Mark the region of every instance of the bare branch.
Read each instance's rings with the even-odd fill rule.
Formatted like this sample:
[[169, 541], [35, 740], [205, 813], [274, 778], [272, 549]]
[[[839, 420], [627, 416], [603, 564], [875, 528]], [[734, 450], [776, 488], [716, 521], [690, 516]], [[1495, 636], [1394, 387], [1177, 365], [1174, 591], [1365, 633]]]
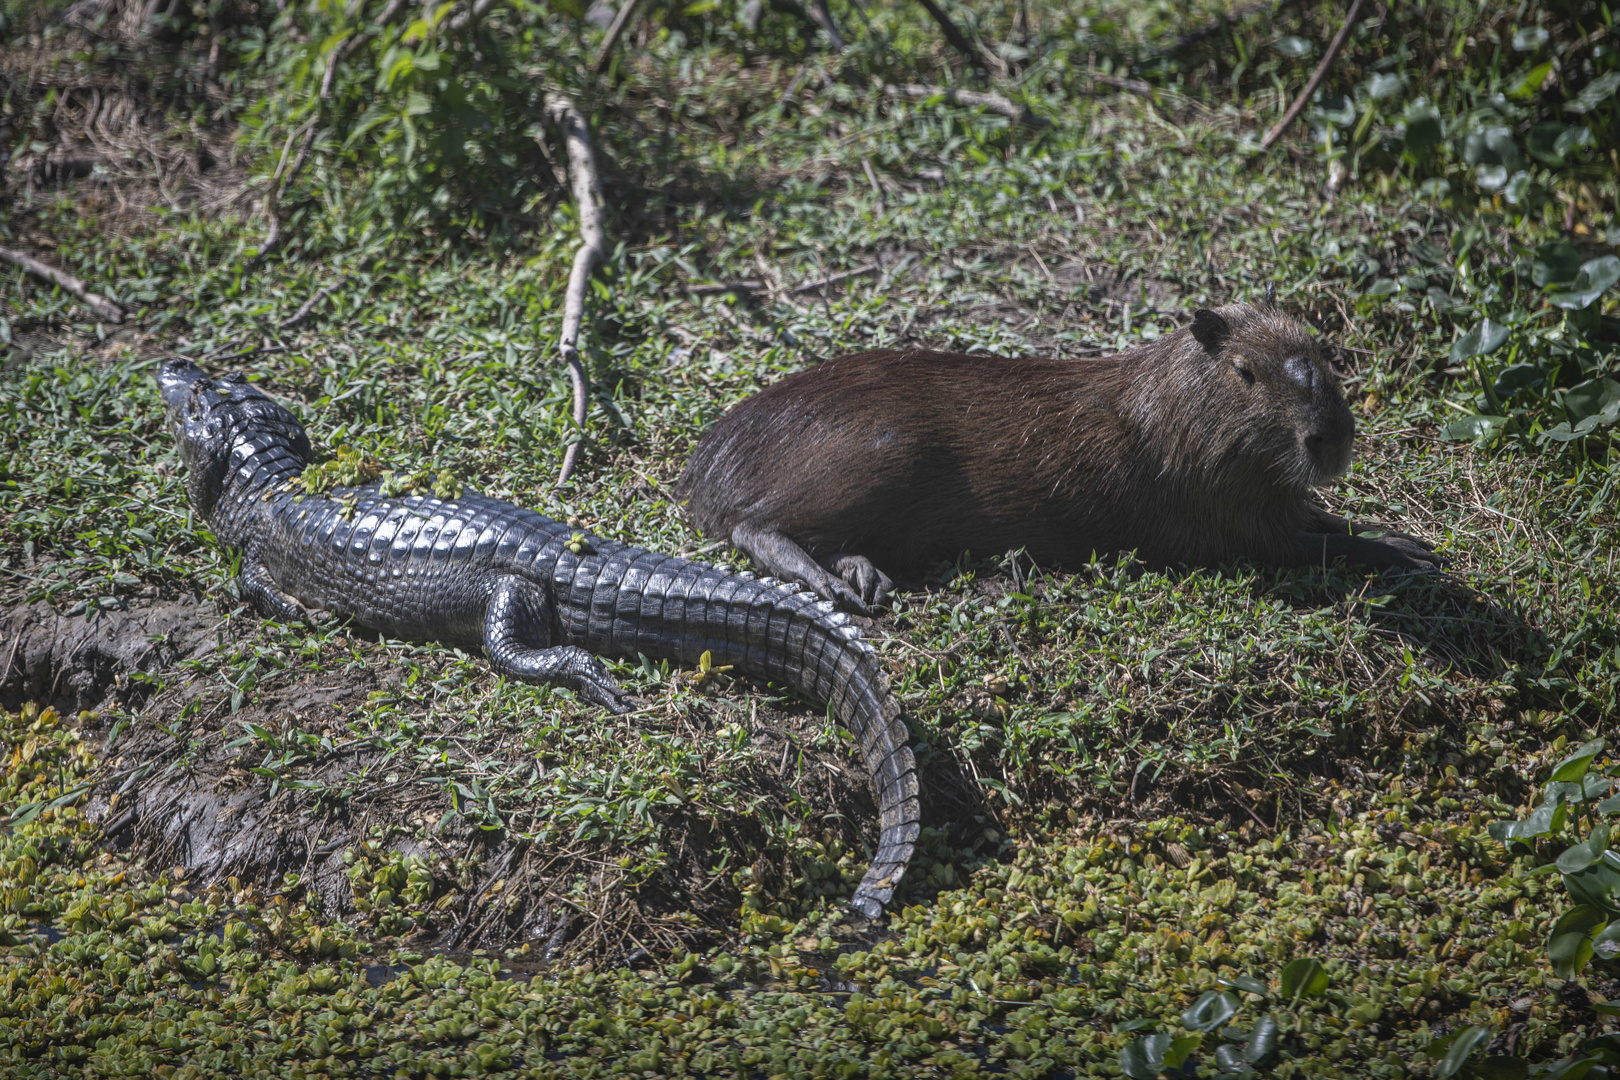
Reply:
[[976, 67], [981, 68], [989, 67], [998, 78], [1005, 78], [1008, 73], [1006, 62], [992, 51], [981, 46], [976, 46], [954, 22], [936, 0], [918, 0], [940, 27], [947, 41]]
[[1319, 64], [1303, 89], [1284, 115], [1265, 135], [1262, 141], [1262, 148], [1268, 150], [1298, 116], [1317, 89], [1345, 43], [1364, 0], [1353, 0], [1342, 24]]
[[331, 295], [339, 286], [342, 282], [335, 282], [321, 288], [313, 294], [296, 310], [294, 314], [280, 323], [277, 328], [284, 331], [294, 328], [302, 322], [322, 300]]
[[544, 98], [544, 118], [562, 131], [568, 151], [570, 179], [580, 221], [581, 244], [575, 255], [565, 297], [563, 322], [558, 344], [558, 354], [568, 368], [573, 388], [573, 420], [580, 437], [567, 447], [556, 486], [564, 486], [571, 475], [582, 443], [588, 400], [588, 381], [577, 347], [583, 319], [586, 291], [592, 271], [605, 254], [605, 241], [601, 221], [601, 203], [596, 165], [586, 121], [573, 101], [562, 94], [549, 91]]
[[88, 306], [104, 321], [121, 325], [126, 315], [118, 304], [90, 290], [80, 279], [48, 265], [26, 254], [0, 246], [0, 261], [9, 263], [33, 275], [56, 285]]
[[949, 104], [984, 108], [1032, 128], [1041, 128], [1049, 125], [1050, 121], [1034, 113], [1027, 107], [998, 94], [914, 84], [898, 85], [885, 86], [885, 93], [892, 97], [905, 97], [915, 101], [941, 95]]
[[593, 73], [599, 75], [606, 69], [612, 53], [619, 39], [627, 28], [642, 0], [624, 0], [608, 28], [592, 66]]

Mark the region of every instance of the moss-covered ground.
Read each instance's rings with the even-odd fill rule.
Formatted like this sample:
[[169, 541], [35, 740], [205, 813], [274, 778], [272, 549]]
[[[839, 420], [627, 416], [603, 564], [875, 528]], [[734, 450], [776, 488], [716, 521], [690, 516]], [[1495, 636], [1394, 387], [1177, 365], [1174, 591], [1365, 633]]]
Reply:
[[[7, 1075], [1118, 1075], [1127, 1045], [1199, 1026], [1189, 1008], [1224, 987], [1239, 1008], [1207, 1031], [1182, 1076], [1256, 1069], [1282, 1076], [1426, 1076], [1435, 1042], [1474, 1023], [1495, 1026], [1482, 1054], [1552, 1062], [1614, 1029], [1601, 1003], [1620, 994], [1608, 961], [1554, 979], [1545, 942], [1567, 899], [1557, 876], [1525, 876], [1558, 848], [1509, 851], [1484, 830], [1538, 802], [1551, 766], [1620, 713], [1614, 474], [1605, 439], [1478, 446], [1444, 438], [1445, 425], [1481, 406], [1475, 363], [1452, 345], [1488, 309], [1535, 246], [1567, 229], [1587, 257], [1615, 250], [1615, 178], [1600, 161], [1531, 210], [1393, 163], [1338, 183], [1308, 125], [1258, 160], [1252, 144], [1313, 66], [1290, 40], [1327, 40], [1338, 9], [1300, 5], [1235, 37], [1262, 57], [1148, 98], [1092, 80], [1087, 51], [1173, 38], [1208, 12], [1099, 2], [1035, 13], [1051, 53], [1016, 89], [1052, 125], [1037, 129], [938, 100], [907, 103], [802, 69], [838, 66], [792, 42], [659, 30], [639, 38], [594, 106], [614, 248], [593, 292], [583, 347], [595, 386], [579, 473], [563, 492], [550, 487], [570, 437], [567, 380], [551, 360], [577, 225], [563, 189], [547, 179], [505, 212], [356, 213], [357, 173], [319, 164], [287, 222], [296, 242], [257, 266], [255, 203], [188, 196], [247, 179], [249, 155], [181, 173], [15, 174], [0, 209], [0, 243], [45, 253], [133, 311], [120, 328], [18, 272], [0, 278], [0, 600], [9, 610], [0, 814], [0, 1073]], [[230, 555], [190, 515], [151, 377], [159, 358], [178, 353], [246, 374], [296, 407], [327, 453], [345, 445], [402, 473], [437, 472], [617, 539], [736, 560], [686, 525], [668, 493], [692, 445], [724, 408], [776, 377], [841, 352], [901, 343], [1080, 356], [1167, 332], [1200, 304], [1257, 298], [1266, 286], [1335, 345], [1360, 428], [1358, 462], [1326, 502], [1429, 538], [1451, 563], [1443, 578], [1224, 566], [1149, 573], [1126, 558], [1059, 570], [995, 551], [943, 568], [872, 623], [923, 765], [926, 838], [889, 920], [854, 926], [839, 904], [863, 869], [875, 814], [845, 737], [817, 710], [771, 686], [693, 677], [652, 661], [615, 667], [644, 707], [612, 718], [559, 690], [501, 682], [473, 655], [330, 627], [269, 625], [245, 610]], [[91, 671], [16, 647], [17, 617], [118, 620], [162, 608], [190, 646], [141, 670]], [[203, 108], [161, 79], [143, 100], [164, 147], [225, 152], [263, 86], [225, 74]], [[896, 3], [837, 9], [892, 81], [954, 77], [922, 8]], [[6, 44], [8, 88], [118, 69], [119, 54], [42, 34]], [[1509, 56], [1515, 15], [1416, 4], [1455, 15], [1462, 45]], [[1352, 47], [1366, 71], [1405, 72], [1415, 43], [1368, 27]], [[1580, 329], [1613, 358], [1613, 293]], [[1567, 333], [1538, 297], [1514, 332]], [[1012, 7], [982, 32], [1010, 38]], [[693, 287], [749, 280], [749, 293]]]

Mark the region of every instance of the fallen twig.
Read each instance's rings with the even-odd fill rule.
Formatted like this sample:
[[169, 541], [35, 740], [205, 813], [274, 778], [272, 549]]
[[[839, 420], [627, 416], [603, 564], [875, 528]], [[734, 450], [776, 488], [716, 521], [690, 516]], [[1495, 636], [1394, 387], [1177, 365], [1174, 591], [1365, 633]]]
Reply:
[[546, 93], [544, 107], [544, 117], [562, 131], [568, 150], [570, 179], [579, 216], [581, 243], [574, 260], [565, 297], [563, 322], [558, 344], [559, 356], [568, 368], [573, 388], [573, 420], [579, 437], [568, 445], [556, 484], [561, 488], [570, 477], [582, 443], [588, 399], [588, 381], [576, 347], [583, 319], [586, 288], [593, 269], [605, 254], [605, 241], [601, 223], [599, 186], [593, 152], [585, 119], [571, 99], [559, 93]]
[[979, 68], [991, 67], [998, 78], [1005, 78], [1008, 73], [1006, 62], [999, 56], [987, 49], [975, 46], [935, 0], [918, 0], [940, 27], [948, 42]]
[[622, 34], [628, 27], [642, 0], [625, 0], [609, 26], [591, 69], [595, 74], [600, 75], [606, 68], [613, 50]]
[[1321, 83], [1331, 65], [1345, 43], [1362, 5], [1362, 0], [1353, 0], [1342, 24], [1319, 64], [1303, 89], [1284, 115], [1262, 138], [1262, 148], [1268, 150], [1297, 117]]
[[1051, 121], [1037, 115], [1026, 106], [1012, 101], [998, 94], [961, 89], [914, 84], [892, 85], [884, 87], [887, 96], [920, 100], [941, 95], [949, 104], [983, 108], [1007, 117], [1027, 127], [1040, 128], [1050, 125]]
[[[768, 290], [771, 286], [764, 281], [751, 279], [727, 282], [689, 284], [683, 287], [689, 295], [702, 296], [736, 293], [746, 294]], [[882, 268], [877, 262], [825, 276], [793, 287], [785, 291], [795, 296], [815, 291], [851, 278], [876, 272]]]
[[321, 288], [313, 294], [297, 309], [293, 315], [278, 324], [278, 330], [288, 330], [294, 328], [304, 320], [323, 299], [331, 295], [338, 287], [339, 283], [335, 282]]
[[125, 314], [121, 307], [111, 300], [92, 291], [79, 279], [23, 253], [0, 246], [0, 260], [11, 264], [35, 276], [53, 283], [88, 306], [103, 320], [115, 324], [123, 323]]

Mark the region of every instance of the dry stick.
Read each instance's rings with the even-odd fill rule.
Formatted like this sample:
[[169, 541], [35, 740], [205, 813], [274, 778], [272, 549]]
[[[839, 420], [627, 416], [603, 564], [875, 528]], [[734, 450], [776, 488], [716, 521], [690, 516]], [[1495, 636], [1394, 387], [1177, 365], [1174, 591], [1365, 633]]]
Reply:
[[1268, 150], [1297, 117], [1320, 84], [1345, 43], [1362, 5], [1362, 0], [1353, 0], [1343, 23], [1328, 48], [1326, 53], [1302, 91], [1284, 115], [1265, 135], [1262, 141], [1262, 148]]
[[1049, 125], [1051, 121], [1037, 115], [1027, 107], [998, 94], [975, 91], [915, 84], [897, 85], [885, 86], [885, 93], [892, 97], [907, 97], [915, 101], [941, 95], [949, 104], [984, 108], [1032, 128], [1041, 128]]
[[13, 265], [35, 276], [53, 283], [95, 311], [100, 318], [110, 323], [121, 324], [126, 315], [117, 303], [92, 291], [79, 279], [20, 252], [0, 246], [0, 260]]
[[339, 283], [334, 283], [321, 288], [307, 299], [288, 319], [282, 321], [278, 326], [278, 330], [288, 330], [294, 328], [308, 316], [317, 304], [335, 291]]
[[606, 69], [611, 54], [619, 39], [627, 28], [640, 4], [641, 0], [624, 0], [608, 29], [592, 66], [593, 73], [599, 75]]
[[573, 387], [573, 418], [578, 438], [568, 445], [556, 484], [559, 488], [566, 484], [574, 467], [582, 443], [587, 406], [588, 384], [577, 347], [584, 311], [586, 289], [595, 264], [604, 257], [605, 249], [596, 166], [585, 119], [571, 99], [559, 93], [546, 93], [544, 101], [544, 117], [563, 132], [569, 156], [569, 172], [580, 223], [581, 243], [574, 260], [565, 297], [563, 324], [558, 344], [559, 356], [568, 368]]
[[983, 68], [988, 64], [995, 69], [997, 77], [1004, 78], [1007, 74], [1006, 62], [997, 55], [987, 49], [976, 47], [935, 0], [919, 0], [940, 27], [948, 42], [971, 61], [975, 67]]

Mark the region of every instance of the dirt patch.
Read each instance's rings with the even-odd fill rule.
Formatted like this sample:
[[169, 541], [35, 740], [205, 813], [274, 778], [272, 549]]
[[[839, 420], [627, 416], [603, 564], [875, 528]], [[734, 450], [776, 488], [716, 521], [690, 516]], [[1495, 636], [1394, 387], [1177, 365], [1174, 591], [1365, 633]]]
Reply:
[[27, 700], [55, 706], [60, 711], [88, 710], [110, 702], [123, 705], [136, 703], [151, 685], [131, 677], [171, 670], [178, 662], [206, 654], [219, 644], [224, 622], [212, 605], [181, 601], [134, 604], [123, 610], [99, 610], [65, 617], [42, 601], [14, 609], [0, 625], [0, 656], [7, 657], [0, 669], [0, 702], [13, 709]]

